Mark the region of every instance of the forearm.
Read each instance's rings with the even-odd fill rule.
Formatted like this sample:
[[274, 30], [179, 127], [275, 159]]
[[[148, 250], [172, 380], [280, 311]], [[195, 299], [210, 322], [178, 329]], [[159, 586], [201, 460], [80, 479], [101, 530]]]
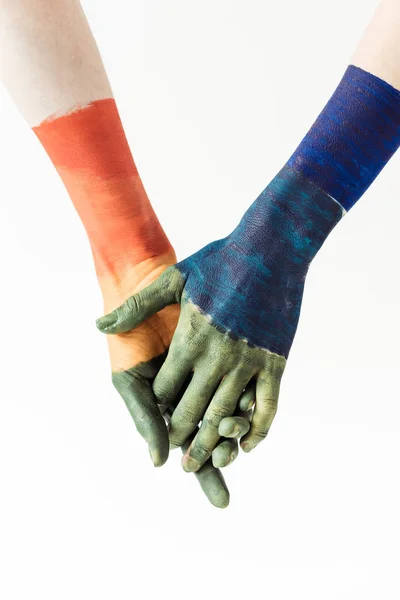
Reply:
[[301, 174], [337, 201], [347, 210], [355, 204], [380, 172], [400, 145], [400, 59], [400, 3], [392, 0], [383, 0], [366, 31], [350, 64], [336, 90], [319, 116], [288, 162], [288, 166]]
[[[400, 92], [391, 85], [399, 81], [395, 76], [400, 67], [400, 51], [397, 56], [393, 50], [400, 20], [395, 18], [390, 24], [390, 6], [398, 14], [397, 3], [385, 2], [373, 19], [356, 54], [360, 65], [350, 65], [330, 100], [286, 164], [244, 215], [239, 225], [227, 239], [211, 245], [177, 266], [187, 281], [185, 288], [186, 297], [212, 319], [217, 326], [239, 340], [246, 340], [253, 345], [287, 358], [299, 319], [304, 283], [309, 265], [327, 237], [346, 211], [358, 201], [400, 145]], [[389, 65], [393, 78], [389, 83], [380, 78], [389, 72]], [[387, 21], [387, 35], [380, 35], [384, 17]], [[201, 261], [202, 277], [193, 277]], [[368, 49], [373, 49], [374, 63], [368, 57]], [[374, 67], [376, 75], [364, 69]]]
[[121, 281], [134, 266], [158, 255], [172, 253], [172, 249], [150, 204], [129, 149], [118, 112], [100, 55], [80, 4], [75, 0], [1, 0], [1, 36], [0, 61], [2, 78], [17, 106], [43, 145], [63, 181], [87, 231], [100, 281], [106, 288], [108, 283]]

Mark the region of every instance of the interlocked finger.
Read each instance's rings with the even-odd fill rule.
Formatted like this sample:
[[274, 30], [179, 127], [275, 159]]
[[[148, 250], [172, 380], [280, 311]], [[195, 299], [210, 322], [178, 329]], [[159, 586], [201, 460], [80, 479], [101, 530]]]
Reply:
[[217, 444], [220, 437], [218, 429], [222, 419], [233, 415], [240, 397], [247, 382], [233, 374], [225, 377], [219, 386], [211, 402], [206, 411], [200, 428], [188, 451], [182, 460], [183, 469], [189, 472], [196, 471], [208, 460]]

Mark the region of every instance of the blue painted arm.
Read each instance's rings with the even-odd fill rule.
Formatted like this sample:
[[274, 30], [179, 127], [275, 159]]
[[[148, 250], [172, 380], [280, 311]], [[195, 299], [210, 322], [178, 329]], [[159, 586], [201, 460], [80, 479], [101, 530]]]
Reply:
[[107, 333], [117, 333], [129, 330], [168, 304], [181, 301], [181, 315], [167, 357], [154, 382], [154, 392], [160, 402], [169, 404], [174, 401], [188, 375], [193, 374], [191, 382], [171, 417], [170, 440], [176, 445], [182, 444], [201, 419], [200, 429], [183, 458], [183, 468], [188, 471], [197, 471], [212, 453], [219, 439], [219, 425], [222, 419], [233, 414], [243, 390], [250, 382], [255, 381], [256, 399], [251, 428], [241, 441], [242, 448], [249, 452], [267, 435], [276, 411], [281, 377], [297, 328], [305, 280], [310, 263], [328, 235], [344, 214], [361, 196], [400, 145], [400, 93], [382, 80], [354, 66], [350, 66], [329, 102], [288, 162], [247, 211], [236, 229], [227, 238], [212, 243], [168, 270], [154, 283], [102, 320], [98, 326]]

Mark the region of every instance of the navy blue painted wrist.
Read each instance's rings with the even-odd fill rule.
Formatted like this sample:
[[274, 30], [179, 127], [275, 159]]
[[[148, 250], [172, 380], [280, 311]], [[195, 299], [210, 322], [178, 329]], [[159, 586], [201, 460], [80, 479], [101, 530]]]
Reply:
[[244, 340], [250, 345], [262, 348], [286, 357], [289, 352], [298, 322], [305, 278], [310, 263], [327, 236], [342, 216], [343, 210], [339, 204], [290, 167], [285, 166], [248, 210], [238, 226], [228, 237], [211, 244], [177, 265], [186, 279], [185, 292], [189, 300], [198, 306], [203, 313], [209, 315], [213, 324], [235, 339]]

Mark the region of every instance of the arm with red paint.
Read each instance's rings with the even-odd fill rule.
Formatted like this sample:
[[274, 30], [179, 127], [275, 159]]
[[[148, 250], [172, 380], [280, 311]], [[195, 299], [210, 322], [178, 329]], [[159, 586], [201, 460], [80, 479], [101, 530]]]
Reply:
[[[1, 51], [1, 76], [14, 101], [49, 155], [85, 227], [92, 252], [106, 312], [116, 308], [121, 302], [153, 281], [168, 267], [176, 262], [175, 253], [152, 208], [130, 152], [109, 82], [96, 44], [79, 2], [74, 0], [0, 0]], [[171, 306], [150, 318], [133, 332], [109, 338], [109, 348], [114, 384], [126, 403], [138, 429], [147, 442], [154, 464], [161, 465], [166, 461], [169, 449], [167, 428], [153, 393], [151, 384], [163, 361], [178, 319], [179, 306]], [[210, 462], [198, 478], [206, 494], [215, 505], [225, 506], [230, 499], [222, 476]]]

